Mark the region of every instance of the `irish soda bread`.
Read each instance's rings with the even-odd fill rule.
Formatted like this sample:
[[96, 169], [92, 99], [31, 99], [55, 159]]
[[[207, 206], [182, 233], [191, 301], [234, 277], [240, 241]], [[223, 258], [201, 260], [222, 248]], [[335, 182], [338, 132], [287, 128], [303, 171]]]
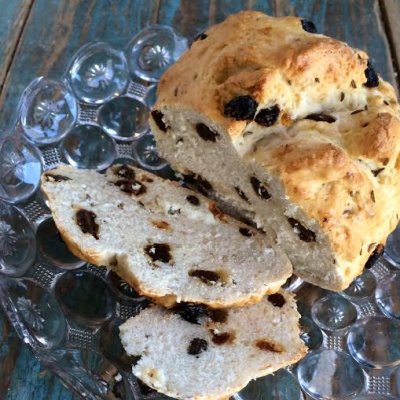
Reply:
[[299, 315], [292, 295], [283, 291], [265, 298], [262, 302], [242, 308], [210, 311], [206, 309], [180, 307], [172, 312], [155, 306], [143, 311], [123, 324], [120, 328], [122, 344], [129, 355], [135, 356], [136, 362], [132, 369], [134, 374], [151, 387], [173, 398], [198, 400], [226, 398], [242, 388], [251, 380], [269, 373], [297, 361], [305, 355], [306, 349], [299, 336], [300, 332], [298, 325]]
[[169, 306], [181, 301], [207, 304], [215, 308], [241, 305], [258, 301], [267, 293], [275, 293], [291, 274], [292, 270], [289, 260], [279, 249], [273, 247], [265, 234], [236, 221], [221, 213], [213, 202], [174, 183], [132, 167], [119, 165], [113, 167], [105, 175], [89, 170], [78, 170], [66, 165], [42, 174], [42, 190], [48, 199], [48, 203], [59, 231], [73, 253], [79, 257], [96, 265], [108, 266], [120, 275], [140, 293], [147, 296], [164, 305]]
[[379, 254], [388, 235], [395, 227], [399, 219], [400, 199], [399, 149], [400, 143], [399, 107], [393, 88], [377, 76], [365, 52], [350, 48], [347, 44], [316, 33], [312, 23], [294, 17], [276, 18], [249, 11], [230, 16], [226, 21], [209, 29], [193, 43], [190, 50], [163, 75], [158, 90], [158, 100], [152, 112], [151, 124], [160, 152], [175, 169], [194, 179], [200, 179], [222, 199], [247, 213], [263, 228], [272, 227], [276, 235], [276, 241], [289, 256], [298, 275], [307, 281], [332, 290], [343, 290], [361, 272], [368, 259]]

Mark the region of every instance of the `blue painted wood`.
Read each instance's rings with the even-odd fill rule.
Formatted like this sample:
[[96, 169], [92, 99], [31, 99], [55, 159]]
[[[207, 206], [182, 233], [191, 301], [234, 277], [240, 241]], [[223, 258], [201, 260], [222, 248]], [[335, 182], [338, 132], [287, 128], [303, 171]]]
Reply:
[[[17, 48], [12, 66], [0, 97], [0, 130], [7, 129], [13, 122], [18, 99], [25, 87], [36, 77], [42, 75], [54, 77], [60, 77], [68, 65], [74, 54], [82, 45], [95, 40], [104, 40], [117, 47], [125, 47], [133, 35], [150, 22], [155, 22], [159, 5], [158, 0], [122, 0], [118, 1], [78, 0], [70, 1], [48, 0], [36, 0], [31, 10], [29, 18]], [[9, 1], [1, 0], [0, 5]]]
[[0, 16], [0, 92], [5, 78], [10, 66], [16, 45], [18, 41], [30, 10], [33, 0], [16, 0], [12, 1], [3, 1]]
[[[219, 22], [228, 15], [243, 9], [256, 9], [272, 15], [297, 15], [314, 21], [321, 32], [348, 41], [351, 45], [366, 49], [370, 54], [373, 61], [385, 78], [393, 81], [393, 70], [389, 51], [380, 16], [378, 0], [231, 0], [89, 0], [73, 0], [66, 2], [55, 0], [35, 0], [31, 9], [32, 0], [0, 0], [0, 66], [0, 82], [12, 60], [8, 76], [0, 95], [0, 129], [11, 123], [19, 95], [29, 82], [38, 75], [60, 76], [74, 53], [81, 45], [96, 39], [105, 40], [118, 47], [124, 46], [133, 35], [148, 23], [156, 22], [173, 25], [186, 36], [192, 37], [214, 23]], [[0, 399], [69, 400], [75, 399], [59, 382], [57, 378], [48, 373], [42, 373], [39, 364], [15, 335], [0, 313]], [[20, 32], [25, 27], [21, 38]]]

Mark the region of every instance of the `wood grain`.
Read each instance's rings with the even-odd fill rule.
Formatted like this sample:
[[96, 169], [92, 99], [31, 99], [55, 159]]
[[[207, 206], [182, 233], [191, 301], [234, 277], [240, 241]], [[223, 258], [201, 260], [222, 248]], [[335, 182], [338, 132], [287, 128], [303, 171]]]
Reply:
[[33, 2], [33, 0], [16, 0], [12, 1], [3, 1], [0, 16], [0, 92], [2, 89], [5, 78], [9, 70], [14, 54], [15, 49], [25, 25]]
[[0, 129], [5, 129], [12, 125], [18, 100], [23, 90], [31, 80], [40, 75], [59, 77], [63, 74], [74, 54], [82, 45], [95, 40], [104, 40], [117, 47], [124, 47], [134, 35], [148, 23], [156, 21], [159, 4], [159, 0], [122, 0], [118, 1], [78, 0], [61, 1], [55, 0], [36, 0], [33, 5], [23, 33], [16, 49], [14, 60], [4, 85], [0, 98]]

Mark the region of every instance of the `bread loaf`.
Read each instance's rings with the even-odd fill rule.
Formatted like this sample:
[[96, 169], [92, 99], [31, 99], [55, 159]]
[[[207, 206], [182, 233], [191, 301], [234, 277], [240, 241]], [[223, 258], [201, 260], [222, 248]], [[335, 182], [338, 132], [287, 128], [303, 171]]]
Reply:
[[286, 292], [282, 291], [264, 299], [261, 303], [240, 308], [210, 311], [204, 308], [183, 305], [172, 312], [155, 306], [143, 311], [120, 326], [121, 341], [128, 354], [135, 357], [136, 362], [132, 369], [134, 374], [152, 388], [176, 399], [206, 400], [226, 398], [242, 388], [252, 379], [265, 375], [299, 360], [305, 354], [306, 349], [299, 336], [298, 315], [293, 296]]
[[290, 262], [280, 249], [274, 247], [266, 235], [223, 214], [214, 203], [202, 196], [180, 186], [176, 183], [166, 180], [132, 167], [119, 165], [111, 168], [105, 175], [89, 170], [78, 170], [66, 165], [44, 173], [42, 177], [42, 190], [46, 196], [57, 227], [71, 251], [79, 257], [96, 265], [104, 265], [110, 267], [140, 293], [166, 306], [171, 306], [177, 302], [203, 303], [215, 308], [242, 305], [259, 301], [266, 293], [275, 293], [292, 273]]
[[159, 85], [157, 102], [151, 114], [151, 124], [159, 150], [175, 169], [193, 179], [201, 180], [221, 198], [254, 219], [260, 227], [274, 230], [276, 243], [286, 252], [293, 264], [295, 273], [305, 280], [325, 288], [337, 291], [345, 289], [362, 270], [368, 259], [373, 260], [381, 252], [387, 236], [399, 221], [400, 199], [399, 149], [400, 143], [399, 107], [393, 87], [378, 76], [365, 53], [337, 40], [316, 33], [312, 23], [294, 17], [274, 18], [258, 12], [247, 11], [229, 17], [226, 21], [207, 30], [163, 76]]

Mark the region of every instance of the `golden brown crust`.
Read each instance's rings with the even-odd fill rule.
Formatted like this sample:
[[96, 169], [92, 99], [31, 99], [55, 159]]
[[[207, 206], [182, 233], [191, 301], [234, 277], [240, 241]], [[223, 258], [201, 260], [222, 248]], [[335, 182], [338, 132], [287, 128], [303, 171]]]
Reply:
[[[367, 85], [368, 56], [364, 52], [350, 48], [347, 44], [321, 35], [308, 33], [302, 29], [300, 19], [292, 17], [275, 18], [251, 11], [230, 16], [226, 21], [209, 29], [205, 40], [195, 42], [192, 47], [161, 79], [156, 108], [183, 109], [198, 113], [214, 122], [216, 127], [226, 130], [238, 152], [247, 160], [261, 165], [281, 182], [290, 201], [298, 205], [308, 218], [317, 222], [326, 236], [343, 276], [343, 283], [337, 290], [344, 288], [359, 274], [377, 244], [383, 244], [398, 222], [400, 213], [400, 132], [399, 107], [393, 88], [380, 78], [379, 84]], [[259, 103], [259, 109], [278, 103], [280, 110], [279, 119], [273, 127], [265, 129], [253, 121], [238, 121], [223, 115], [223, 105], [237, 95], [249, 95]], [[303, 118], [314, 111], [335, 115], [335, 123], [319, 122]], [[246, 137], [245, 132], [264, 129], [258, 136], [260, 142], [251, 142], [256, 135]], [[250, 151], [242, 151], [240, 145], [247, 142]], [[278, 134], [284, 129], [290, 134]], [[280, 131], [274, 132], [276, 126]]]

